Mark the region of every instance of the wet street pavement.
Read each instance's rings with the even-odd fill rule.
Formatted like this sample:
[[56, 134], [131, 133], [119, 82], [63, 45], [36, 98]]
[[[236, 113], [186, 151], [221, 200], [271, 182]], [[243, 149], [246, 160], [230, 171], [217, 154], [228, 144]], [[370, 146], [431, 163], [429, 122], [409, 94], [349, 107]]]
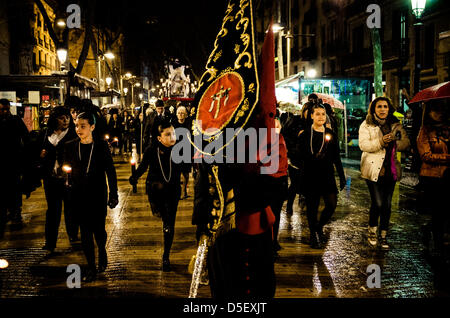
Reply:
[[[398, 184], [395, 190], [392, 207], [391, 228], [388, 238], [391, 245], [390, 251], [368, 248], [366, 237], [370, 199], [366, 185], [355, 168], [350, 165], [345, 169], [349, 186], [340, 193], [337, 209], [325, 232], [329, 238], [326, 247], [321, 250], [311, 249], [308, 244], [309, 234], [305, 212], [295, 202], [293, 215], [287, 215], [283, 210], [280, 228], [280, 243], [282, 247], [275, 265], [277, 284], [276, 298], [309, 298], [350, 297], [367, 298], [378, 297], [387, 298], [446, 297], [450, 296], [447, 286], [425, 251], [424, 238], [421, 231], [430, 218], [423, 210], [423, 204], [419, 192]], [[86, 265], [81, 250], [73, 250], [69, 243], [62, 219], [56, 254], [48, 257], [43, 249], [46, 203], [42, 187], [33, 193], [29, 199], [24, 199], [23, 214], [25, 228], [16, 232], [8, 228], [4, 239], [0, 241], [0, 259], [6, 259], [10, 264], [8, 268], [0, 271], [0, 298], [17, 298], [35, 296], [48, 296], [60, 298], [71, 298], [136, 296], [174, 298], [187, 298], [189, 291], [191, 276], [188, 272], [188, 264], [195, 251], [195, 228], [191, 224], [193, 197], [180, 201], [176, 220], [175, 237], [171, 254], [172, 272], [161, 272], [162, 246], [162, 222], [156, 217], [152, 216], [144, 189], [145, 177], [140, 178], [138, 193], [134, 194], [128, 182], [130, 171], [129, 164], [117, 162], [117, 166], [120, 204], [114, 209], [108, 210], [107, 225], [108, 240], [107, 245], [109, 265], [105, 273], [99, 275], [97, 281], [82, 285], [80, 289], [69, 289], [65, 282], [69, 275], [66, 271], [68, 264]], [[381, 288], [368, 288], [367, 283], [367, 267], [373, 263], [381, 267]], [[210, 298], [209, 286], [202, 285], [198, 293], [199, 297]], [[192, 177], [188, 191], [193, 194]]]

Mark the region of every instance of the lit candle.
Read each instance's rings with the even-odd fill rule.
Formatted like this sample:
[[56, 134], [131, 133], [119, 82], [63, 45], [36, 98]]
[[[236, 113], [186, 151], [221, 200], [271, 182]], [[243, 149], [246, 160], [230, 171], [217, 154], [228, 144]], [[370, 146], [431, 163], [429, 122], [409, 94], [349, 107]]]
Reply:
[[71, 175], [72, 169], [70, 165], [64, 165], [62, 168], [63, 170], [66, 174], [66, 181], [65, 183], [66, 187], [70, 187], [71, 185]]
[[110, 135], [106, 134], [105, 137], [104, 137], [106, 141], [108, 141], [110, 137], [108, 136]]
[[118, 137], [114, 137], [113, 142], [117, 142], [116, 143], [118, 142]]
[[[136, 161], [133, 157], [130, 162], [131, 164], [131, 171], [132, 175], [135, 175], [136, 169]], [[133, 184], [133, 193], [137, 193], [137, 185], [135, 184]]]
[[331, 139], [331, 135], [330, 134], [326, 134], [325, 137], [325, 139], [328, 143]]

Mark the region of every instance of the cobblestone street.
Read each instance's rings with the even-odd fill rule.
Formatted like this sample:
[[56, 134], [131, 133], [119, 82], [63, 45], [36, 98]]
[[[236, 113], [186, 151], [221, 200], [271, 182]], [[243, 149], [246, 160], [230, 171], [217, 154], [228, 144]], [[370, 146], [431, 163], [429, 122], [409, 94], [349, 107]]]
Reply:
[[[24, 200], [23, 215], [25, 226], [22, 230], [12, 231], [8, 228], [5, 237], [0, 243], [0, 258], [8, 260], [10, 266], [0, 272], [0, 297], [5, 298], [17, 298], [35, 296], [49, 296], [57, 298], [143, 296], [147, 297], [186, 298], [189, 292], [191, 276], [188, 272], [188, 264], [195, 251], [195, 227], [191, 225], [193, 198], [192, 177], [189, 189], [191, 196], [180, 202], [176, 221], [175, 238], [171, 254], [172, 272], [161, 272], [162, 244], [162, 227], [160, 219], [151, 215], [142, 179], [138, 187], [138, 193], [134, 194], [128, 182], [130, 166], [124, 163], [117, 163], [120, 204], [114, 209], [108, 211], [107, 226], [108, 240], [107, 245], [109, 265], [105, 273], [100, 275], [97, 281], [82, 285], [82, 289], [69, 289], [66, 285], [68, 264], [86, 265], [81, 250], [73, 251], [70, 245], [62, 221], [55, 255], [49, 257], [43, 252], [46, 203], [42, 187], [33, 193], [29, 199]], [[309, 247], [309, 233], [305, 214], [295, 202], [293, 215], [287, 215], [283, 210], [280, 228], [280, 243], [282, 247], [275, 265], [277, 284], [276, 298], [351, 298], [365, 298], [380, 297], [384, 298], [449, 297], [448, 288], [425, 252], [421, 229], [429, 220], [429, 216], [421, 212], [419, 195], [412, 189], [397, 185], [394, 195], [389, 239], [391, 250], [384, 252], [369, 248], [366, 242], [368, 211], [370, 200], [367, 188], [358, 171], [352, 168], [346, 168], [346, 174], [349, 178], [350, 188], [340, 192], [338, 206], [330, 224], [325, 229], [329, 239], [325, 250], [314, 250]], [[372, 263], [381, 267], [381, 288], [370, 289], [367, 285], [367, 268]], [[210, 298], [209, 286], [201, 285], [198, 297]], [[437, 288], [436, 281], [441, 282], [442, 287]]]

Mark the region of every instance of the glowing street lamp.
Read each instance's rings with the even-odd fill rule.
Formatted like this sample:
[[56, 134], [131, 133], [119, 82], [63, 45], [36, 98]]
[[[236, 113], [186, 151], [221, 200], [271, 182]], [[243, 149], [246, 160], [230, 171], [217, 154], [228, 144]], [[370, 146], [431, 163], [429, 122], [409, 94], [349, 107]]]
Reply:
[[129, 89], [125, 87], [123, 90], [125, 95], [127, 94], [128, 90]]
[[105, 79], [108, 86], [109, 87], [110, 86], [112, 82], [112, 78], [108, 76], [109, 77], [105, 77], [107, 78]]
[[417, 19], [420, 19], [425, 9], [426, 4], [426, 0], [411, 0], [412, 11]]
[[274, 23], [272, 26], [272, 31], [275, 33], [282, 31], [285, 28], [279, 23]]
[[62, 68], [67, 59], [67, 55], [68, 53], [66, 48], [60, 47], [59, 49], [58, 47], [57, 53], [58, 59]]
[[107, 59], [111, 59], [110, 60], [115, 58], [115, 57], [114, 53], [110, 50], [108, 50], [104, 55]]
[[307, 76], [310, 78], [315, 78], [317, 74], [316, 70], [314, 69], [310, 69], [309, 71], [308, 69]]

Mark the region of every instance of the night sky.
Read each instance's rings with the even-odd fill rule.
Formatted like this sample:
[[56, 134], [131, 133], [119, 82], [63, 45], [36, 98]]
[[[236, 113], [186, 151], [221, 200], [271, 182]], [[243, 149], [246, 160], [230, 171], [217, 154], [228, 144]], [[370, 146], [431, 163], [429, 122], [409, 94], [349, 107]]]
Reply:
[[162, 68], [164, 60], [171, 58], [179, 58], [183, 64], [191, 65], [192, 69], [197, 76], [201, 76], [208, 57], [212, 49], [215, 38], [219, 30], [228, 0], [195, 0], [135, 1], [125, 0], [115, 1], [97, 0], [96, 21], [112, 29], [121, 29], [125, 35], [124, 56], [125, 54], [124, 69], [138, 75], [141, 71], [140, 62], [147, 63], [155, 77], [163, 74], [158, 73]]

